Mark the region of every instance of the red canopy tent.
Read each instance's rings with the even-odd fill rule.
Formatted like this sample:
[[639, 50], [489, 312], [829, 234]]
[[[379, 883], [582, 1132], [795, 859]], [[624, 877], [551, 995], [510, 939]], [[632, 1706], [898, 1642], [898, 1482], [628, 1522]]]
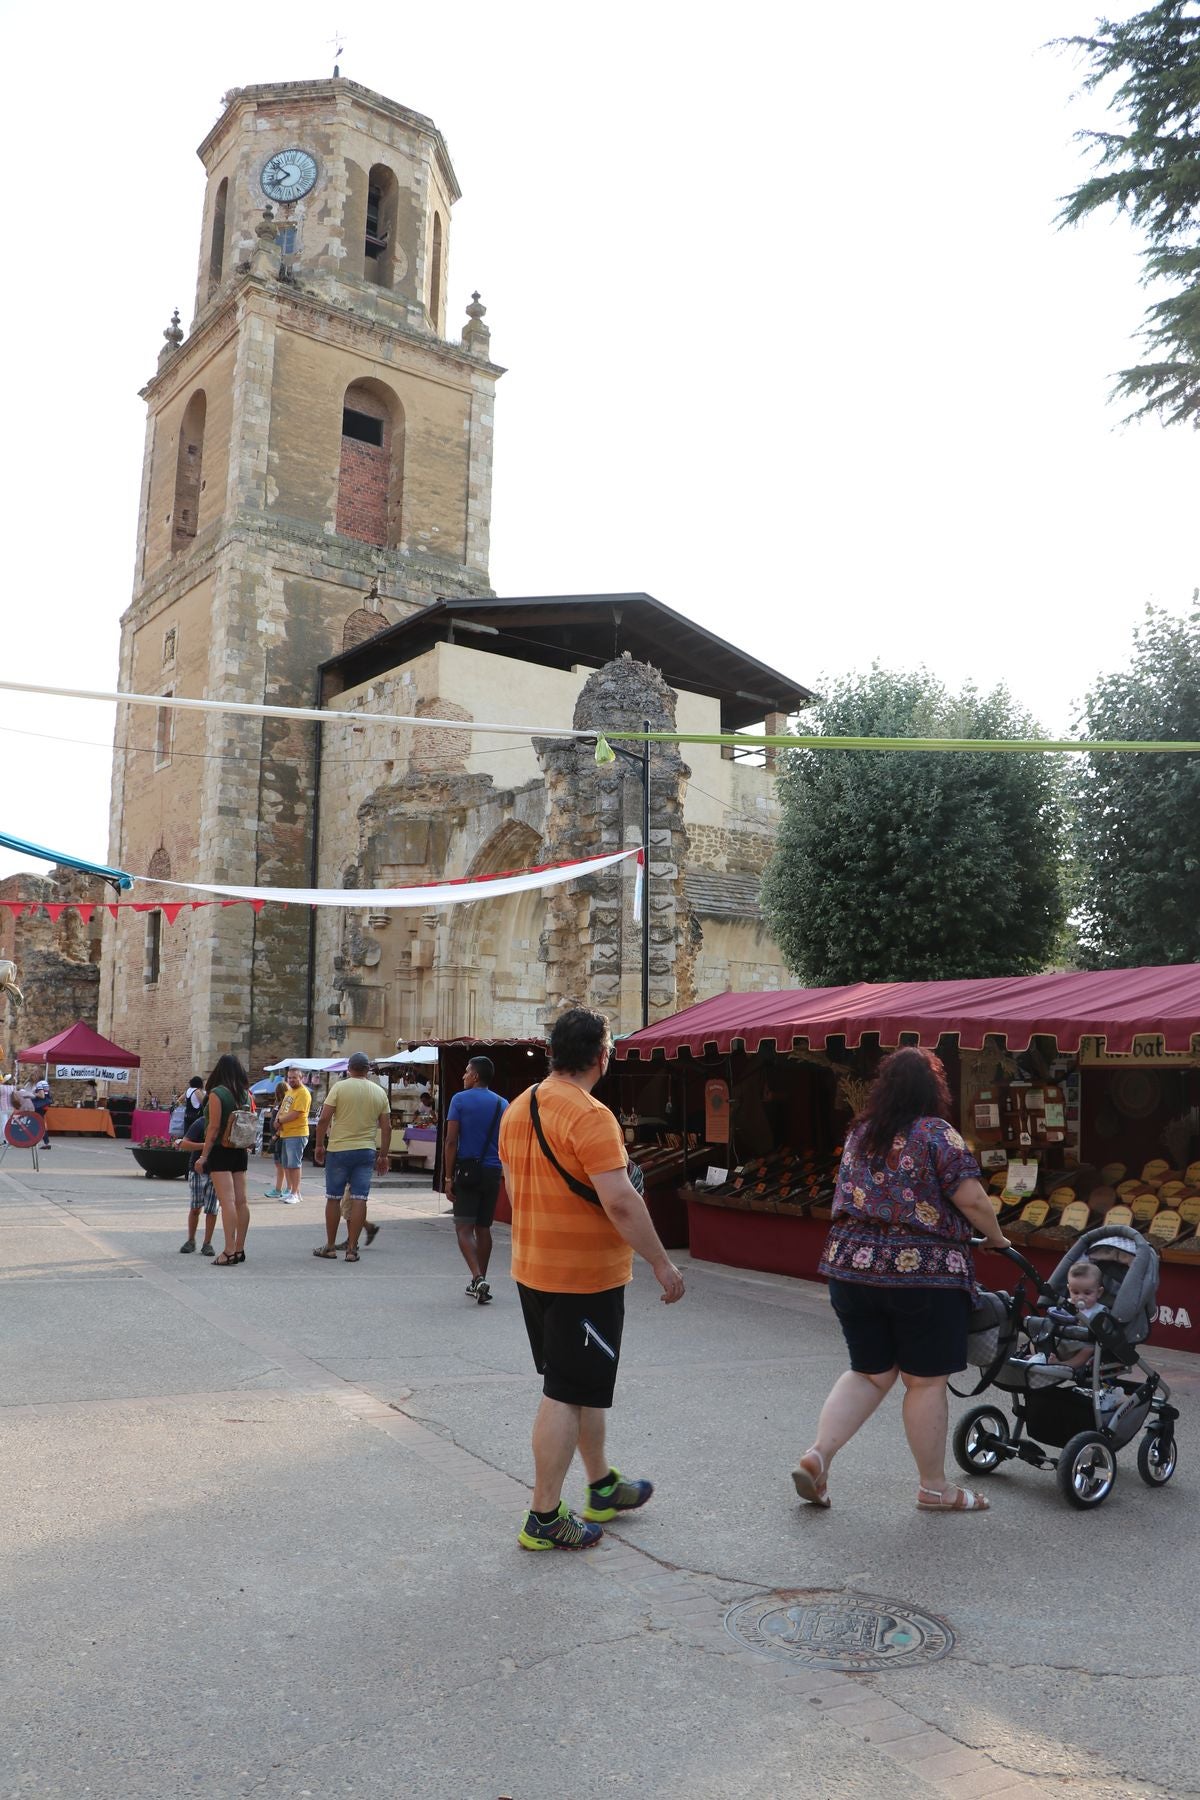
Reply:
[[990, 1034], [1005, 1039], [1010, 1050], [1026, 1050], [1033, 1036], [1051, 1036], [1061, 1052], [1077, 1052], [1082, 1036], [1103, 1038], [1110, 1053], [1131, 1052], [1135, 1035], [1161, 1034], [1166, 1051], [1188, 1052], [1200, 1030], [1200, 964], [989, 979], [853, 984], [849, 986], [716, 996], [617, 1042], [617, 1059], [648, 1059], [657, 1051], [673, 1059], [682, 1052], [726, 1054], [735, 1047], [754, 1053], [764, 1042], [783, 1052], [798, 1044], [821, 1050], [833, 1036], [856, 1048], [865, 1035], [877, 1034], [881, 1045], [895, 1046], [903, 1033], [932, 1048], [943, 1035], [956, 1036], [964, 1049], [981, 1049]]
[[99, 1034], [81, 1020], [39, 1044], [17, 1052], [17, 1063], [42, 1063], [47, 1070], [51, 1062], [88, 1067], [132, 1068], [138, 1070], [137, 1090], [140, 1097], [140, 1056], [124, 1049]]

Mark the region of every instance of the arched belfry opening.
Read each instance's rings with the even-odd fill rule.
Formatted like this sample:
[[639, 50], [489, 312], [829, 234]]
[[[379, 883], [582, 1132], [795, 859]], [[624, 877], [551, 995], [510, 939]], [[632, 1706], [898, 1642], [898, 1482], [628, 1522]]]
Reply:
[[394, 546], [400, 541], [404, 436], [403, 408], [391, 390], [371, 379], [353, 383], [345, 392], [343, 403], [336, 522], [338, 534], [383, 547]]
[[215, 195], [211, 227], [209, 269], [209, 296], [219, 287], [223, 276], [228, 192], [228, 178], [222, 178]]
[[368, 174], [365, 236], [364, 241], [364, 275], [367, 280], [390, 289], [394, 280], [398, 186], [396, 175], [384, 165], [376, 164], [371, 167]]
[[435, 332], [440, 332], [443, 295], [444, 236], [441, 215], [434, 211], [431, 241], [430, 314], [431, 326]]
[[202, 470], [207, 402], [203, 389], [193, 392], [184, 411], [179, 433], [174, 500], [172, 511], [172, 551], [176, 552], [187, 547], [197, 535], [203, 480]]

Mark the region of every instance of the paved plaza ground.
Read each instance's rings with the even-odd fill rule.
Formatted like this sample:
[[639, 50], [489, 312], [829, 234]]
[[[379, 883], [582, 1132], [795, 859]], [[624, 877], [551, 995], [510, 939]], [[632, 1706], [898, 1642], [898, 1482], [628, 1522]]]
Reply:
[[[538, 1393], [499, 1231], [492, 1308], [469, 1305], [449, 1219], [424, 1178], [385, 1183], [372, 1212], [385, 1228], [356, 1267], [314, 1260], [322, 1208], [313, 1171], [301, 1207], [255, 1203], [245, 1266], [228, 1270], [182, 1255], [184, 1184], [144, 1181], [123, 1145], [62, 1139], [40, 1167], [11, 1151], [0, 1170], [0, 1479], [4, 1493], [1, 1800], [354, 1796], [450, 1800], [583, 1800], [650, 1795], [706, 1800], [783, 1796], [1185, 1796], [1198, 1794], [1194, 1645], [1200, 1370], [1187, 1355], [1155, 1353], [1180, 1395], [1180, 1472], [1165, 1491], [1144, 1488], [1127, 1451], [1113, 1498], [1095, 1515], [1067, 1510], [1051, 1476], [1022, 1468], [994, 1478], [988, 1516], [923, 1516], [893, 1402], [837, 1462], [828, 1514], [798, 1504], [787, 1474], [844, 1354], [821, 1288], [687, 1261], [688, 1297], [668, 1310], [644, 1268], [630, 1290], [625, 1357], [609, 1444], [620, 1468], [658, 1483], [655, 1499], [586, 1555], [527, 1555], [515, 1543], [531, 1473], [527, 1433]], [[942, 1660], [865, 1675], [824, 1674], [741, 1644], [724, 1620], [736, 1604], [795, 1589], [883, 1597], [948, 1621], [956, 1643]]]

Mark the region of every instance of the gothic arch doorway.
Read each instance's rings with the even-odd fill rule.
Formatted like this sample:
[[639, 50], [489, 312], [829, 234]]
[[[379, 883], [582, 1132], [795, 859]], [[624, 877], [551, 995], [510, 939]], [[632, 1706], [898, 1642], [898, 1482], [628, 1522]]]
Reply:
[[[537, 889], [501, 898], [474, 903], [456, 909], [450, 940], [450, 961], [457, 978], [456, 1032], [466, 1035], [499, 1037], [528, 1035], [536, 1030], [545, 988], [545, 967], [539, 955], [545, 916], [545, 895]], [[522, 871], [544, 860], [544, 841], [535, 829], [518, 821], [507, 821], [485, 842], [472, 861], [467, 874], [472, 877]]]

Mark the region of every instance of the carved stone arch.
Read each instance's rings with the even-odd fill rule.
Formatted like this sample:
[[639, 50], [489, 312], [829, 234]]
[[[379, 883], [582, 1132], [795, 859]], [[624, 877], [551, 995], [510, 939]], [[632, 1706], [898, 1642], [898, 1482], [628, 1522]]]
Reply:
[[543, 849], [543, 838], [534, 828], [518, 820], [509, 820], [499, 827], [475, 855], [468, 870], [469, 876], [474, 877], [521, 871], [535, 865], [540, 859]]
[[[544, 984], [544, 967], [539, 954], [545, 919], [545, 894], [538, 888], [456, 908], [451, 930], [450, 961], [459, 974], [461, 1012], [456, 1029], [487, 1035], [522, 1035], [531, 1028]], [[523, 870], [543, 862], [546, 848], [538, 831], [517, 820], [508, 820], [497, 829], [472, 859], [468, 873], [474, 877]]]
[[342, 648], [343, 653], [355, 648], [388, 627], [390, 622], [384, 614], [362, 606], [349, 614], [343, 627]]

